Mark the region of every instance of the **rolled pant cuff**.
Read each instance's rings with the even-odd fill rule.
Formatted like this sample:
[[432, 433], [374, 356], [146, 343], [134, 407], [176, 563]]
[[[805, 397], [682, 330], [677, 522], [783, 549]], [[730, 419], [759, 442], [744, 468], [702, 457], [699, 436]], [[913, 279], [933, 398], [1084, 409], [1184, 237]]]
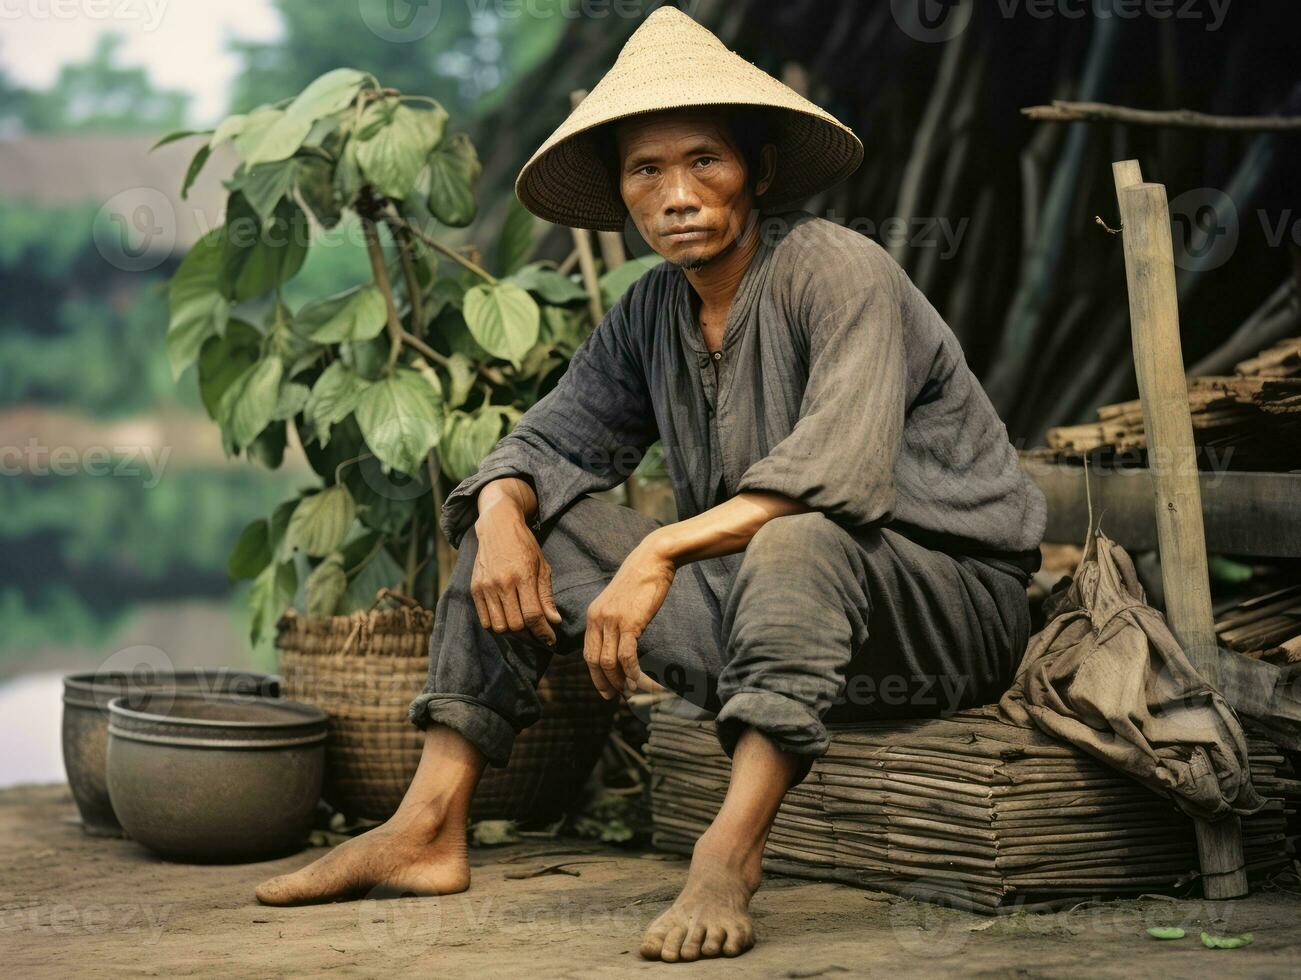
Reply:
[[410, 704], [408, 718], [417, 728], [424, 730], [431, 724], [443, 725], [457, 731], [478, 748], [492, 766], [504, 767], [509, 760], [515, 736], [515, 730], [505, 718], [485, 703], [465, 696], [434, 693], [422, 693]]
[[728, 756], [732, 756], [741, 733], [745, 727], [753, 727], [771, 740], [781, 751], [803, 757], [804, 763], [797, 782], [805, 776], [814, 759], [824, 754], [829, 746], [829, 735], [821, 719], [804, 705], [786, 696], [767, 691], [745, 691], [730, 696], [716, 718], [716, 729], [719, 742]]

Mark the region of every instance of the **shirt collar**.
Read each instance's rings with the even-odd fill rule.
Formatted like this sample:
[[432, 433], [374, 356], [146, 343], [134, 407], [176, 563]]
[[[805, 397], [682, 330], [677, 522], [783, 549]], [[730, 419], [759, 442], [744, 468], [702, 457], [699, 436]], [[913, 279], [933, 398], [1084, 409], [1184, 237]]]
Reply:
[[[765, 240], [765, 236], [761, 233], [758, 246], [741, 280], [728, 315], [728, 328], [724, 335], [723, 344], [724, 349], [732, 345], [740, 335], [741, 331], [733, 328], [733, 324], [742, 324], [758, 292], [758, 285], [763, 280], [762, 270], [767, 264], [773, 251], [773, 244]], [[702, 336], [690, 302], [692, 289], [684, 271], [679, 267], [675, 267], [675, 287], [674, 307], [679, 325], [679, 332], [690, 349], [702, 353], [709, 353]]]

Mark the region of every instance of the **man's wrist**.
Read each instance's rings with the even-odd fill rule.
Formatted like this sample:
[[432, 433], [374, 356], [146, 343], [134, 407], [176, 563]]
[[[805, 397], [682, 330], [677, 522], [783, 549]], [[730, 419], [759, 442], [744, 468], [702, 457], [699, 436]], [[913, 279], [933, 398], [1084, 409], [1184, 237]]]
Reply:
[[524, 526], [528, 526], [528, 517], [524, 503], [509, 488], [494, 482], [486, 485], [480, 492], [476, 501], [478, 518], [475, 526], [486, 519], [497, 520], [517, 520]]
[[657, 528], [646, 535], [638, 546], [639, 550], [649, 558], [659, 561], [666, 562], [677, 568], [682, 554], [678, 537], [674, 532], [674, 525], [670, 524]]

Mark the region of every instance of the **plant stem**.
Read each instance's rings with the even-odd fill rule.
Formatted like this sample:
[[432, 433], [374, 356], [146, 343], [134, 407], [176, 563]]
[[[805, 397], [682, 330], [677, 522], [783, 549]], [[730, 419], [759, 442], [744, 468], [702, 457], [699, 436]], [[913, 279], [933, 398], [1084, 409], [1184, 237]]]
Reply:
[[394, 228], [403, 228], [426, 245], [460, 264], [492, 285], [496, 285], [500, 281], [480, 266], [456, 251], [449, 246], [428, 235], [411, 224], [399, 214], [390, 203], [384, 210], [384, 217], [387, 223]]
[[411, 317], [414, 330], [418, 333], [424, 332], [423, 304], [421, 292], [412, 255], [413, 245], [409, 229], [399, 229], [396, 238], [401, 266], [411, 309]]
[[361, 214], [360, 219], [362, 223], [374, 281], [385, 299], [387, 316], [387, 327], [391, 344], [387, 365], [390, 373], [395, 366], [402, 347], [405, 332], [398, 316], [392, 293], [392, 287], [375, 223], [370, 217]]

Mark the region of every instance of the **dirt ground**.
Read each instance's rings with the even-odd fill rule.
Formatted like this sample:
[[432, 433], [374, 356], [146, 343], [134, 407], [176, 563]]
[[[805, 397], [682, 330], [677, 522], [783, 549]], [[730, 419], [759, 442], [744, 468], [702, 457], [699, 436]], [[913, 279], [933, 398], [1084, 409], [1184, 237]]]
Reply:
[[[66, 787], [42, 786], [0, 791], [0, 970], [12, 977], [231, 976], [618, 977], [659, 973], [806, 978], [827, 976], [1114, 977], [1167, 976], [1296, 977], [1301, 968], [1301, 896], [1271, 890], [1234, 903], [1158, 900], [1090, 904], [1068, 912], [988, 918], [843, 886], [770, 876], [755, 903], [760, 946], [739, 959], [677, 966], [643, 962], [635, 953], [641, 930], [675, 896], [686, 862], [650, 852], [627, 852], [576, 841], [551, 841], [474, 851], [474, 883], [469, 893], [440, 899], [397, 898], [293, 909], [264, 909], [253, 900], [253, 886], [267, 876], [300, 867], [316, 850], [262, 864], [216, 867], [164, 863], [130, 841], [90, 839], [82, 834]], [[1203, 928], [1224, 933], [1253, 932], [1253, 945], [1232, 951], [1205, 949], [1197, 937]], [[1189, 936], [1164, 943], [1147, 937], [1146, 926], [1184, 924]], [[528, 873], [565, 860], [578, 876]]]

